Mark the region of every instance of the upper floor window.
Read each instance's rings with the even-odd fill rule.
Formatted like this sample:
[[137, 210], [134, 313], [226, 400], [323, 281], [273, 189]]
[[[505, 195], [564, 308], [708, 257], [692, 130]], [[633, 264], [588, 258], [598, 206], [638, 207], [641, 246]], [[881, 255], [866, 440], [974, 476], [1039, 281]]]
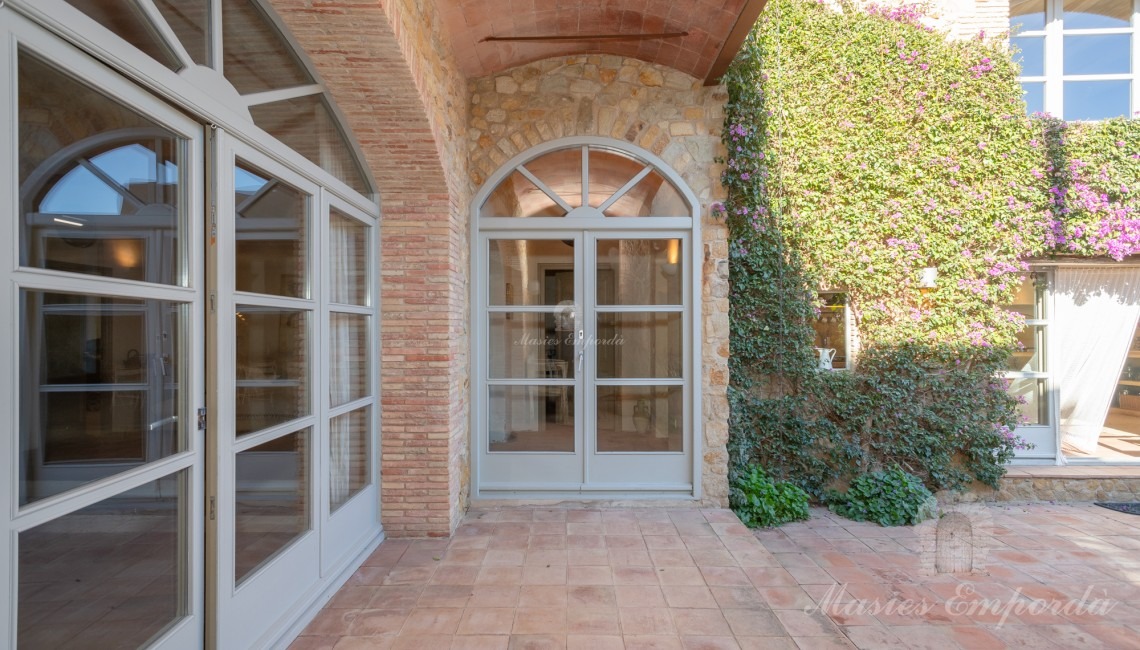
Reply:
[[1046, 112], [1067, 120], [1097, 120], [1132, 115], [1140, 107], [1134, 75], [1133, 38], [1137, 0], [1010, 0], [1011, 44], [1022, 67], [1021, 84], [1025, 92], [1025, 101], [1030, 112]]

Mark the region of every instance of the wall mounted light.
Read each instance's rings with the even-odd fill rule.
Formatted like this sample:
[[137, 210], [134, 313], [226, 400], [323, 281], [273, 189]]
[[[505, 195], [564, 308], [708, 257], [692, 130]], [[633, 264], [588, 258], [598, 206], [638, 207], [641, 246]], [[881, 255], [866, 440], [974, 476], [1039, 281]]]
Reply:
[[926, 267], [921, 270], [919, 285], [920, 289], [931, 289], [935, 288], [938, 273], [936, 267]]

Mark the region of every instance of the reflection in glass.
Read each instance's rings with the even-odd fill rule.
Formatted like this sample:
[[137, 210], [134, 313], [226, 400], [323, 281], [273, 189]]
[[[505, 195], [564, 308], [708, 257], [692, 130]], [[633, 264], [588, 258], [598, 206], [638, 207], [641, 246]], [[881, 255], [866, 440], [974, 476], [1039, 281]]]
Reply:
[[573, 147], [548, 153], [528, 162], [523, 166], [572, 208], [582, 206], [583, 181], [582, 176], [582, 147]]
[[177, 59], [164, 42], [157, 31], [143, 11], [132, 2], [124, 2], [120, 0], [67, 0], [67, 2], [146, 54], [176, 72], [181, 66]]
[[1064, 0], [1064, 29], [1126, 28], [1130, 26], [1132, 11], [1132, 2], [1125, 0]]
[[597, 386], [597, 451], [602, 452], [683, 452], [683, 386]]
[[692, 215], [688, 204], [674, 185], [657, 172], [651, 172], [603, 212], [606, 217], [688, 217]]
[[240, 162], [235, 168], [236, 244], [236, 290], [294, 297], [307, 297], [307, 248], [309, 196], [261, 171]]
[[1021, 74], [1025, 76], [1044, 76], [1044, 37], [1038, 37], [1015, 37], [1010, 39], [1011, 49], [1014, 61], [1022, 67]]
[[1043, 30], [1045, 25], [1046, 7], [1045, 9], [1046, 0], [1011, 0], [1009, 8], [1010, 18], [1009, 22], [1010, 28], [1023, 32]]
[[1008, 380], [1011, 382], [1007, 392], [1019, 400], [1019, 411], [1024, 420], [1023, 425], [1048, 425], [1050, 421], [1045, 379], [1023, 378], [1015, 378]]
[[183, 470], [19, 533], [19, 565], [17, 646], [22, 649], [93, 648], [139, 648], [188, 613], [182, 604], [189, 601], [185, 561], [178, 549], [187, 547], [187, 470]]
[[682, 245], [680, 239], [598, 240], [597, 245], [597, 305], [682, 305], [682, 281], [684, 270]]
[[1132, 37], [1128, 34], [1099, 34], [1097, 35], [1065, 35], [1063, 41], [1064, 75], [1111, 74], [1127, 74], [1131, 68], [1130, 42]]
[[518, 171], [514, 171], [496, 187], [481, 207], [480, 217], [565, 217], [566, 211], [558, 203]]
[[1035, 113], [1044, 113], [1044, 82], [1022, 82], [1021, 86], [1025, 94], [1023, 98], [1026, 104], [1027, 110], [1030, 114]]
[[1126, 80], [1116, 80], [1112, 81], [1065, 81], [1063, 86], [1064, 120], [1098, 120], [1130, 115], [1130, 104], [1131, 82]]
[[223, 68], [225, 76], [242, 95], [277, 89], [313, 84], [314, 80], [296, 57], [292, 47], [261, 8], [256, 0], [228, 0], [222, 3], [223, 49]]
[[330, 313], [331, 346], [330, 361], [330, 400], [333, 407], [367, 396], [370, 392], [369, 361], [369, 319], [367, 315], [341, 313]]
[[341, 506], [370, 483], [370, 464], [369, 437], [371, 407], [364, 407], [331, 419], [330, 424], [330, 512], [334, 512]]
[[129, 300], [98, 296], [24, 291], [21, 297], [21, 429], [28, 434], [20, 437], [21, 504], [26, 504], [176, 453], [185, 448], [179, 425], [178, 338], [184, 323], [184, 308], [175, 303], [153, 300]]
[[249, 110], [255, 124], [276, 137], [306, 158], [361, 193], [368, 193], [369, 186], [357, 162], [356, 156], [322, 95], [316, 94], [276, 102], [251, 106]]
[[239, 305], [236, 320], [236, 431], [239, 435], [254, 432], [309, 414], [309, 361], [308, 357], [309, 325], [308, 312]]
[[236, 454], [235, 533], [235, 582], [239, 583], [253, 571], [310, 528], [308, 479], [311, 462], [309, 456], [310, 430], [306, 428]]
[[847, 338], [846, 295], [841, 293], [821, 293], [819, 296], [821, 303], [819, 315], [812, 324], [815, 333], [813, 347], [831, 350], [835, 350], [831, 366], [835, 369], [847, 368]]
[[21, 264], [38, 268], [168, 284], [181, 283], [179, 241], [184, 146], [175, 135], [21, 51], [19, 58], [19, 153], [21, 213]]
[[682, 314], [678, 312], [662, 313], [598, 313], [597, 339], [588, 343], [596, 347], [597, 373], [598, 378], [681, 378], [683, 374], [683, 361]]
[[1030, 325], [1023, 328], [1017, 335], [1017, 347], [1011, 355], [1007, 365], [1007, 370], [1019, 372], [1044, 372], [1046, 368], [1044, 356], [1045, 350], [1044, 344], [1046, 332], [1045, 325]]
[[573, 319], [574, 286], [573, 275], [574, 249], [572, 240], [489, 240], [489, 266], [488, 299], [490, 305], [502, 306], [513, 305], [539, 305], [560, 306], [567, 310], [567, 317]]
[[201, 65], [209, 65], [209, 43], [207, 39], [210, 16], [210, 0], [153, 0], [156, 6], [179, 39], [182, 45], [195, 63]]
[[489, 450], [493, 452], [573, 452], [575, 448], [574, 439], [574, 388], [570, 386], [537, 386], [490, 386], [489, 391]]
[[1045, 292], [1046, 286], [1044, 282], [1040, 282], [1033, 276], [1029, 276], [1019, 284], [1012, 304], [1005, 307], [1021, 314], [1027, 319], [1045, 319]]
[[572, 320], [555, 313], [489, 313], [489, 377], [494, 378], [549, 378], [562, 379], [573, 378], [575, 374], [576, 346], [576, 329]]
[[588, 191], [589, 205], [593, 207], [599, 207], [631, 179], [645, 168], [646, 164], [622, 152], [590, 147], [589, 151], [588, 168]]
[[369, 304], [369, 226], [340, 212], [334, 208], [330, 210], [329, 274], [330, 273], [331, 302], [341, 304], [365, 305]]

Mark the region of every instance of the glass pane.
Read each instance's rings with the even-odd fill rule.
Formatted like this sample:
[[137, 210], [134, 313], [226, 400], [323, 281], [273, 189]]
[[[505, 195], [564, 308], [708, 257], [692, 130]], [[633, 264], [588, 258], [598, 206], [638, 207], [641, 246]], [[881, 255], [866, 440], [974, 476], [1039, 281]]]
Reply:
[[598, 240], [597, 245], [597, 259], [596, 296], [598, 305], [682, 305], [683, 253], [680, 239], [654, 239], [630, 240]]
[[683, 452], [683, 388], [679, 386], [598, 386], [597, 391], [597, 451], [602, 452]]
[[310, 528], [308, 479], [311, 462], [308, 451], [310, 431], [306, 428], [236, 454], [235, 535], [235, 582], [240, 582], [258, 567]]
[[124, 2], [120, 0], [66, 0], [72, 5], [152, 58], [176, 71], [182, 67], [143, 12], [132, 2]]
[[170, 302], [22, 291], [21, 336], [21, 429], [27, 434], [20, 437], [21, 504], [26, 504], [182, 451], [185, 444], [176, 415], [180, 412], [178, 371], [179, 335], [184, 323], [184, 307]]
[[1045, 379], [1021, 378], [1012, 379], [1007, 391], [1020, 401], [1019, 410], [1025, 425], [1046, 425], [1050, 424], [1049, 410]]
[[239, 305], [236, 319], [236, 433], [245, 434], [283, 423], [310, 413], [309, 400], [308, 313], [300, 310], [287, 310]]
[[188, 586], [184, 578], [189, 559], [178, 550], [192, 548], [186, 529], [187, 470], [183, 470], [19, 533], [19, 592], [17, 644], [19, 648], [137, 648], [143, 646], [188, 613], [181, 603], [189, 602]]
[[847, 331], [846, 310], [846, 296], [842, 294], [821, 294], [820, 298], [822, 303], [819, 315], [812, 324], [815, 334], [813, 345], [818, 351], [823, 350], [823, 355], [831, 357], [831, 369], [841, 369], [847, 367], [846, 335]]
[[331, 419], [330, 426], [330, 512], [334, 512], [341, 506], [370, 483], [370, 417], [371, 407], [364, 407]]
[[580, 146], [548, 153], [525, 164], [525, 168], [535, 176], [573, 208], [582, 206], [582, 152]]
[[1043, 30], [1045, 26], [1046, 0], [1010, 0], [1010, 28], [1022, 32]]
[[603, 212], [606, 217], [643, 217], [647, 216], [666, 217], [686, 217], [692, 215], [687, 203], [677, 189], [659, 173], [653, 171]]
[[369, 317], [365, 315], [340, 313], [330, 313], [331, 342], [330, 369], [330, 400], [333, 407], [370, 395], [369, 360], [370, 356], [369, 333]]
[[369, 305], [369, 226], [334, 209], [330, 209], [330, 242], [329, 246], [331, 302], [344, 304]]
[[571, 378], [575, 376], [576, 351], [575, 347], [576, 329], [571, 312], [567, 314], [555, 313], [489, 313], [489, 377], [494, 378]]
[[481, 207], [480, 217], [565, 217], [566, 211], [553, 199], [518, 171], [514, 171], [496, 187]]
[[1130, 42], [1131, 36], [1127, 34], [1107, 34], [1103, 35], [1064, 35], [1064, 74], [1069, 75], [1104, 74], [1127, 74], [1131, 68]]
[[682, 313], [598, 313], [597, 339], [591, 342], [597, 349], [597, 377], [602, 378], [681, 378], [683, 374], [683, 336]]
[[239, 162], [235, 169], [236, 243], [236, 290], [294, 297], [307, 297], [308, 239], [308, 216], [309, 196], [265, 173]]
[[1018, 333], [1017, 340], [1018, 345], [1008, 361], [1007, 370], [1021, 372], [1043, 372], [1047, 370], [1044, 357], [1045, 347], [1046, 325], [1031, 325], [1024, 328]]
[[1045, 286], [1043, 282], [1038, 282], [1032, 275], [1024, 279], [1018, 286], [1017, 291], [1012, 304], [1005, 306], [1011, 310], [1020, 313], [1027, 319], [1042, 319], [1047, 318], [1044, 309]]
[[493, 452], [573, 452], [575, 448], [574, 439], [574, 388], [570, 386], [490, 386], [489, 391], [489, 450]]
[[1066, 81], [1063, 88], [1064, 106], [1064, 120], [1097, 120], [1130, 115], [1130, 82], [1126, 80], [1119, 81]]
[[183, 221], [180, 214], [185, 154], [180, 138], [28, 55], [19, 54], [19, 156], [21, 191], [21, 264], [33, 267], [167, 284], [181, 283], [178, 239]]
[[590, 148], [588, 164], [588, 191], [589, 205], [593, 207], [599, 207], [617, 191], [636, 175], [643, 170], [646, 164], [624, 153], [602, 149]]
[[488, 300], [490, 305], [546, 305], [562, 307], [571, 323], [574, 316], [574, 280], [573, 271], [574, 255], [573, 240], [490, 240], [489, 245], [489, 267]]
[[369, 192], [370, 188], [357, 161], [356, 154], [350, 146], [336, 119], [322, 96], [317, 94], [266, 104], [251, 106], [249, 110], [255, 124], [276, 137], [306, 158], [361, 193]]
[[210, 66], [209, 57], [208, 27], [210, 19], [209, 0], [153, 0], [156, 6], [177, 36], [191, 58], [198, 65]]
[[1021, 75], [1026, 76], [1044, 76], [1044, 37], [1013, 37], [1011, 41], [1011, 52], [1015, 62], [1022, 66]]
[[291, 46], [269, 18], [263, 13], [256, 0], [229, 0], [222, 2], [223, 40], [223, 68], [225, 76], [242, 95], [282, 88], [312, 84], [314, 81], [295, 55]]
[[1064, 29], [1121, 28], [1129, 27], [1132, 13], [1132, 2], [1128, 0], [1064, 0]]
[[1021, 86], [1025, 94], [1023, 98], [1026, 104], [1027, 112], [1031, 114], [1036, 113], [1044, 113], [1044, 82], [1022, 82]]

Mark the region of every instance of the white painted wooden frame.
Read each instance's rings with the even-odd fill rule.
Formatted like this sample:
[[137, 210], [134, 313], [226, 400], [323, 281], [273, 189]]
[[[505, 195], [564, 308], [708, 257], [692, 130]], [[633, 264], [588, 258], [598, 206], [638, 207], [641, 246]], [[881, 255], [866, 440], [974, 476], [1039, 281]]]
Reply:
[[[477, 499], [492, 496], [544, 496], [597, 498], [685, 496], [700, 499], [703, 432], [702, 393], [704, 367], [702, 361], [702, 302], [703, 244], [700, 228], [700, 201], [680, 176], [659, 157], [642, 148], [623, 141], [595, 136], [574, 136], [543, 143], [513, 157], [488, 178], [471, 202], [470, 256], [471, 406], [470, 456], [472, 464], [472, 493]], [[628, 483], [588, 484], [585, 471], [576, 492], [566, 492], [566, 487], [540, 482], [506, 485], [497, 483], [485, 475], [481, 460], [483, 446], [487, 443], [489, 405], [486, 401], [487, 371], [487, 240], [493, 236], [516, 239], [531, 238], [575, 239], [575, 250], [590, 249], [595, 239], [611, 237], [663, 238], [680, 236], [689, 253], [685, 260], [690, 265], [685, 284], [685, 357], [687, 437], [684, 444], [691, 457], [690, 480], [679, 483]], [[517, 169], [566, 209], [565, 203], [524, 168], [526, 163], [551, 151], [583, 147], [583, 206], [562, 217], [479, 217], [481, 206], [505, 178]], [[650, 172], [645, 168], [598, 209], [588, 207], [588, 166], [587, 147], [621, 152], [640, 160], [666, 178], [682, 194], [689, 208], [689, 216], [606, 217], [600, 212]], [[576, 252], [576, 264], [588, 265], [577, 273], [592, 282], [592, 269], [588, 267], [592, 253]], [[589, 421], [577, 420], [576, 440]], [[581, 412], [585, 400], [578, 395], [574, 407]], [[518, 462], [525, 462], [533, 455], [517, 452]], [[512, 311], [544, 311], [539, 308], [513, 307]], [[588, 294], [579, 293], [576, 298], [582, 306]], [[590, 460], [580, 440], [576, 448]], [[594, 312], [587, 306], [587, 318]], [[584, 369], [586, 378], [591, 368]]]

